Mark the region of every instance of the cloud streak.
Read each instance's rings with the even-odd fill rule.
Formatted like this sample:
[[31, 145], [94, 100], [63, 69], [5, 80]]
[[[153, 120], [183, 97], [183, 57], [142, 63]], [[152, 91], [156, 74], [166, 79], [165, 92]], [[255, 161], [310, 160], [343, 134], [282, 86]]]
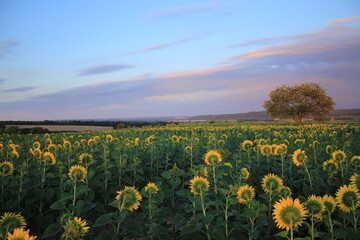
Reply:
[[19, 87], [21, 88], [17, 88], [7, 89], [0, 92], [6, 93], [13, 92], [24, 92], [29, 91], [35, 89], [34, 87]]
[[180, 6], [171, 8], [166, 8], [154, 11], [147, 15], [147, 18], [151, 20], [157, 20], [171, 18], [191, 13], [201, 13], [206, 12], [217, 9], [222, 6], [218, 3], [210, 3], [206, 4], [193, 4], [184, 6]]
[[19, 45], [17, 41], [14, 39], [7, 39], [7, 40], [0, 42], [0, 58], [4, 58], [5, 56], [10, 54], [13, 53], [14, 48], [15, 48]]
[[102, 65], [94, 66], [79, 70], [77, 75], [80, 76], [88, 76], [102, 74], [108, 73], [116, 71], [124, 70], [132, 67], [133, 66], [121, 64], [113, 64], [111, 65]]
[[2, 84], [6, 81], [4, 79], [0, 79], [0, 84]]

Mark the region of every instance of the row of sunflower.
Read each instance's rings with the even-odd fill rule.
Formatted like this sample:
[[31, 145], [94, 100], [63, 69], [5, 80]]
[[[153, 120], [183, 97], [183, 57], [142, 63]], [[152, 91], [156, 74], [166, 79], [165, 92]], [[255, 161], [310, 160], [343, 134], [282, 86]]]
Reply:
[[1, 200], [0, 239], [35, 239], [35, 234], [38, 238], [49, 239], [225, 239], [245, 238], [254, 239], [274, 239], [302, 237], [325, 239], [357, 239], [360, 198], [359, 191], [360, 141], [359, 124], [311, 124], [302, 126], [286, 125], [225, 123], [221, 124], [200, 124], [138, 129], [126, 129], [110, 132], [68, 133], [38, 135], [0, 135], [0, 159]]

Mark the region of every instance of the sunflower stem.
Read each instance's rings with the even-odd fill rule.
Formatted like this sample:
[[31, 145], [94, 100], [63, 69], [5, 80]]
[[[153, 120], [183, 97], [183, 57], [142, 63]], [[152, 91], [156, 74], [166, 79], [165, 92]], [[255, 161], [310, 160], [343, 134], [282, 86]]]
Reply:
[[215, 194], [217, 194], [217, 182], [215, 170], [215, 165], [214, 164], [212, 165], [213, 173], [214, 187]]
[[293, 221], [291, 217], [290, 220], [290, 239], [293, 240]]
[[311, 215], [311, 230], [310, 228], [311, 235], [311, 239], [314, 240], [314, 217], [315, 216]]
[[307, 167], [306, 163], [304, 161], [304, 165], [309, 181], [311, 190], [313, 190], [313, 188], [310, 174]]
[[76, 193], [77, 189], [76, 191], [77, 184], [76, 183], [76, 178], [74, 181], [73, 190], [74, 188], [73, 199], [73, 204], [72, 202], [73, 207], [73, 211], [72, 211], [74, 214], [74, 210], [76, 202], [76, 196], [77, 198]]
[[328, 210], [327, 209], [327, 213], [329, 221], [330, 232], [331, 236], [331, 240], [335, 239], [334, 238], [333, 233], [333, 225], [330, 211]]
[[354, 222], [354, 225], [353, 223], [355, 233], [356, 233], [358, 232], [357, 225], [356, 209], [355, 207], [354, 200], [352, 200], [352, 210]]

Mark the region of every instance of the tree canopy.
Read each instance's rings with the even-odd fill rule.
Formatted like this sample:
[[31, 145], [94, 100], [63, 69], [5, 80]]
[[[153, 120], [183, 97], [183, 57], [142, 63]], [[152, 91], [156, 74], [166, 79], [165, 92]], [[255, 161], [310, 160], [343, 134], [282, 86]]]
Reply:
[[321, 88], [319, 84], [315, 83], [303, 83], [303, 84], [292, 86], [285, 86], [278, 87], [269, 94], [270, 99], [264, 102], [263, 106], [269, 114], [273, 117], [288, 118], [292, 118], [297, 124], [301, 124], [304, 117], [310, 115], [312, 115], [315, 119], [319, 120], [323, 120], [328, 115], [329, 115], [334, 108], [335, 103], [332, 97], [327, 95], [325, 89]]

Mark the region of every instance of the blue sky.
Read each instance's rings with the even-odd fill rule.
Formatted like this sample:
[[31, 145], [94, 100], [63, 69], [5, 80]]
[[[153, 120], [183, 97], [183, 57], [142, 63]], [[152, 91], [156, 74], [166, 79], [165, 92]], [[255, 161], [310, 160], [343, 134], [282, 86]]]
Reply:
[[277, 1], [260, 0], [256, 1], [124, 1], [66, 0], [60, 1], [38, 0], [0, 0], [0, 120], [28, 120], [168, 116], [183, 116], [207, 114], [221, 114], [263, 110], [262, 105], [271, 90], [283, 84], [292, 85], [307, 82], [317, 82], [335, 99], [337, 108], [360, 108], [360, 99], [357, 94], [360, 87], [360, 0]]

